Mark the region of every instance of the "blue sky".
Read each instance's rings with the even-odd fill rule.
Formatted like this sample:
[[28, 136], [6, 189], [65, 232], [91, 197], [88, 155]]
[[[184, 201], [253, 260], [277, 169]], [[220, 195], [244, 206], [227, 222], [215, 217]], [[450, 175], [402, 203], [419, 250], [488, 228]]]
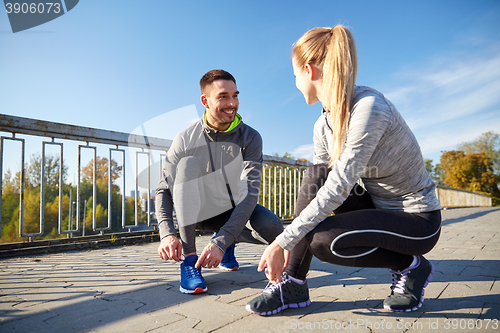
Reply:
[[[459, 143], [471, 140], [488, 131], [500, 132], [500, 4], [498, 0], [462, 1], [189, 1], [145, 0], [141, 1], [108, 0], [101, 1], [81, 0], [73, 10], [55, 20], [13, 35], [6, 12], [0, 13], [0, 113], [124, 132], [130, 132], [155, 118], [177, 109], [194, 105], [199, 116], [202, 112], [198, 82], [201, 76], [210, 69], [223, 68], [235, 75], [240, 93], [240, 112], [244, 121], [259, 131], [263, 137], [265, 154], [289, 152], [296, 157], [312, 158], [312, 127], [321, 110], [321, 105], [308, 106], [295, 86], [290, 57], [291, 46], [303, 33], [314, 27], [344, 24], [351, 28], [357, 42], [359, 65], [357, 84], [370, 86], [384, 93], [396, 106], [415, 133], [425, 157], [438, 161], [442, 150], [453, 150]], [[156, 128], [147, 134], [172, 139], [178, 130], [156, 122]]]

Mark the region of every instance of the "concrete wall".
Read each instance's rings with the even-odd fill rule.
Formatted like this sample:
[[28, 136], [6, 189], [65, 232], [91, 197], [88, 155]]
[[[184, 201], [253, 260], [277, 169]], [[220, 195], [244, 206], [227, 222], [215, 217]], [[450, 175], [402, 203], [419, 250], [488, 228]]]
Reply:
[[440, 203], [443, 208], [448, 207], [492, 207], [492, 199], [490, 196], [473, 192], [457, 189], [441, 186], [436, 187], [436, 193], [440, 202]]

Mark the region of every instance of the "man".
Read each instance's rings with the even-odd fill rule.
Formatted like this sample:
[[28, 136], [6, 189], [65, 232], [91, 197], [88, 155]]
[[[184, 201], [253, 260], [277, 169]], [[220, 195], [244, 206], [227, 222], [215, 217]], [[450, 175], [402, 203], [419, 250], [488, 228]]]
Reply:
[[[223, 70], [213, 70], [206, 73], [200, 81], [201, 101], [206, 109], [202, 118], [177, 134], [167, 154], [162, 178], [156, 193], [156, 211], [159, 224], [161, 243], [158, 249], [161, 259], [180, 261], [183, 253], [184, 258], [181, 268], [180, 291], [184, 293], [199, 293], [207, 291], [207, 286], [201, 274], [201, 266], [208, 268], [220, 267], [225, 270], [237, 270], [239, 266], [234, 256], [234, 243], [240, 241], [269, 244], [284, 230], [281, 220], [269, 210], [257, 204], [262, 166], [262, 140], [260, 134], [241, 120], [241, 116], [237, 113], [239, 105], [237, 83], [231, 74]], [[198, 259], [195, 244], [195, 233], [196, 229], [216, 232]], [[180, 240], [175, 236], [176, 232], [173, 225], [172, 213], [173, 203], [176, 210], [180, 236]]]

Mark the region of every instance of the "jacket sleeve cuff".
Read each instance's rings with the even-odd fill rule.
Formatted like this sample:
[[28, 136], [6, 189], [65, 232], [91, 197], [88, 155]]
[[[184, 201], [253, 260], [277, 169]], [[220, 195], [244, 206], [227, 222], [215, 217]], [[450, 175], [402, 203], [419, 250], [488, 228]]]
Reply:
[[234, 241], [234, 239], [228, 239], [231, 238], [227, 235], [219, 235], [214, 238], [212, 238], [210, 242], [219, 248], [224, 254], [227, 247], [229, 247]]
[[286, 241], [286, 239], [283, 233], [282, 233], [275, 238], [277, 239], [275, 239], [279, 246], [284, 249], [290, 251], [292, 250], [294, 246]]
[[218, 248], [225, 254], [225, 250], [219, 246], [215, 241], [214, 243], [212, 239], [211, 244], [212, 244], [216, 246]]
[[167, 236], [172, 234], [176, 235], [177, 233], [176, 229], [173, 226], [166, 222], [163, 222], [158, 225], [159, 230], [160, 240]]

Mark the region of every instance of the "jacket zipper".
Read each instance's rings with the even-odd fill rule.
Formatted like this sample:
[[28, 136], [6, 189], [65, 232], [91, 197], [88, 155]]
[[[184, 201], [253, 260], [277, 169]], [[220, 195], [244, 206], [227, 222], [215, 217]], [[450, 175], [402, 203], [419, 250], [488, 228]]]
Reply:
[[[222, 172], [228, 193], [233, 209], [236, 207], [230, 186], [228, 183], [228, 179], [226, 173], [224, 169], [223, 160], [223, 156], [221, 152], [221, 172]], [[209, 153], [210, 161], [212, 168], [212, 172], [215, 172], [215, 167], [211, 149], [210, 144], [210, 140], [208, 139], [208, 135], [205, 134]], [[215, 135], [216, 148], [215, 155], [217, 155], [218, 137], [218, 132], [216, 132]]]

